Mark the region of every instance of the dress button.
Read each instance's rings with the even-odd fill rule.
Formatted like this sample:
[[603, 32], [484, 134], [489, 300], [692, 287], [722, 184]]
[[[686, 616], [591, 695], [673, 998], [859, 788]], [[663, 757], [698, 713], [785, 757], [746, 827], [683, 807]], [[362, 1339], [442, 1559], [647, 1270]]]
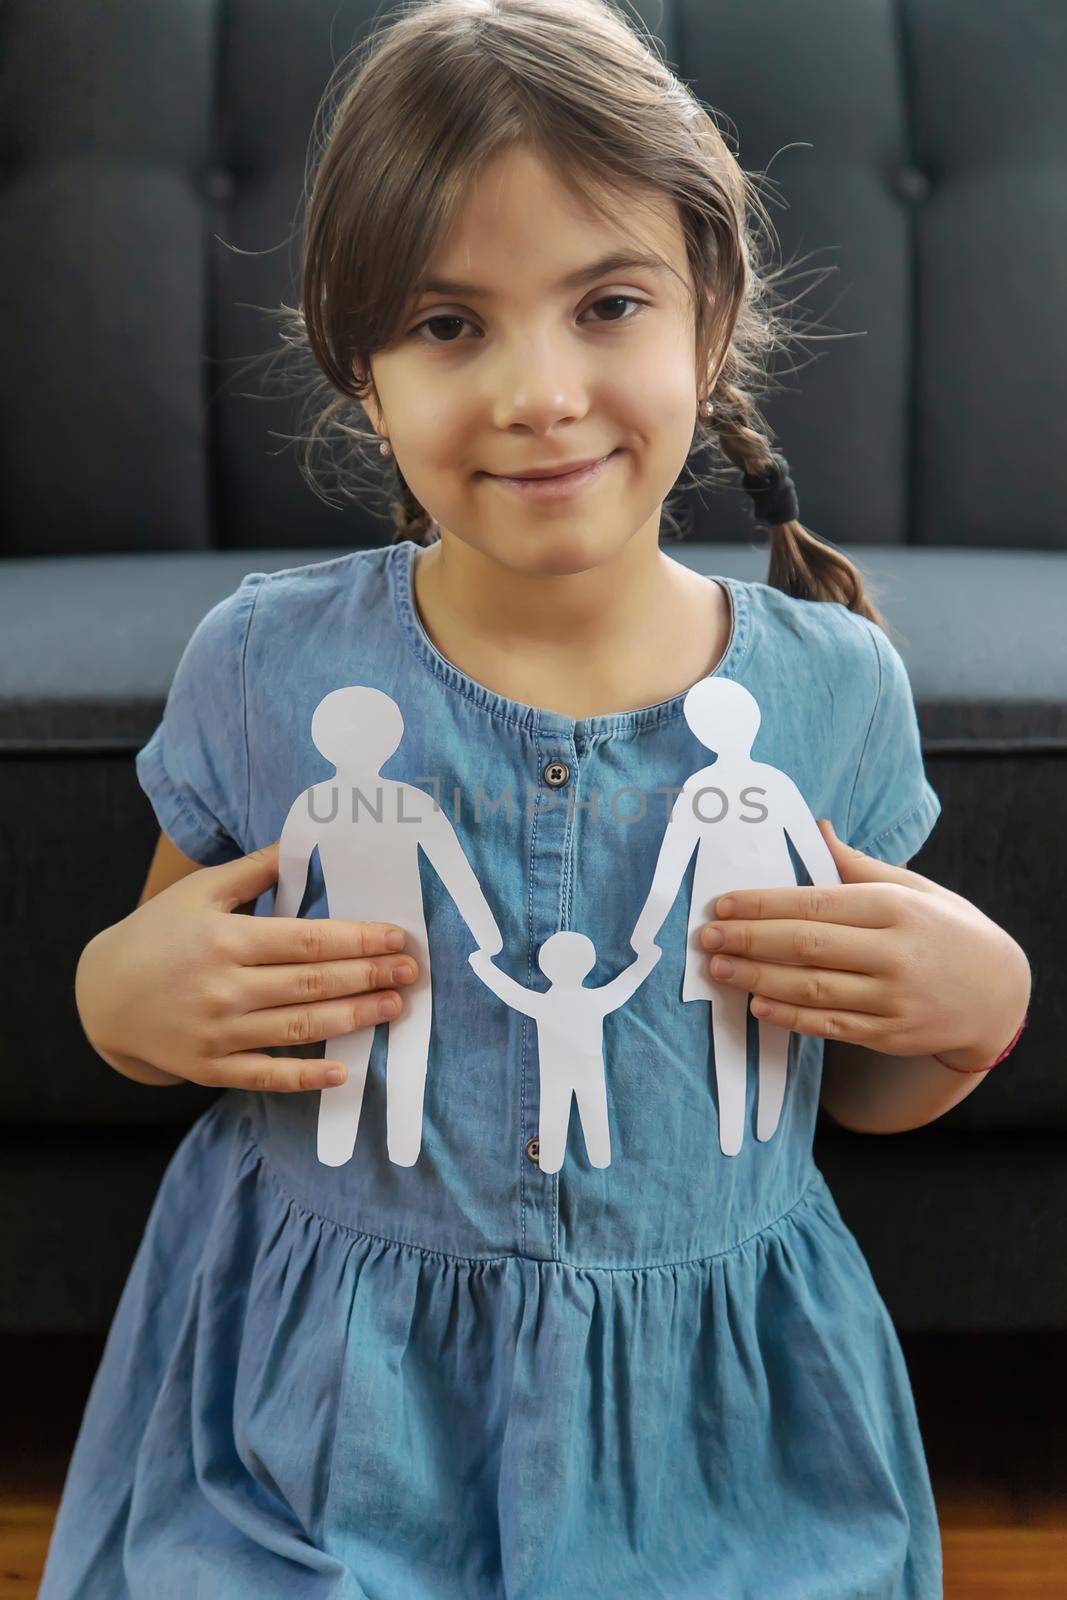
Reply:
[[565, 785], [569, 781], [570, 771], [568, 765], [561, 761], [555, 760], [548, 763], [544, 769], [543, 775], [546, 783], [555, 788]]
[[526, 1142], [525, 1149], [525, 1153], [529, 1160], [535, 1164], [539, 1164], [539, 1138], [535, 1136], [531, 1138]]

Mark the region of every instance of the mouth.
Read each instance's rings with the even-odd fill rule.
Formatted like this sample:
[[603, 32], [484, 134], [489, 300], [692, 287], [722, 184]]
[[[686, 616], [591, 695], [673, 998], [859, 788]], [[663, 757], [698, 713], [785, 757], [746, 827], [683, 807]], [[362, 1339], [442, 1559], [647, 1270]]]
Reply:
[[500, 476], [488, 473], [480, 474], [491, 482], [535, 500], [553, 500], [571, 496], [598, 480], [609, 464], [620, 452], [616, 450], [585, 467], [550, 477], [530, 478]]

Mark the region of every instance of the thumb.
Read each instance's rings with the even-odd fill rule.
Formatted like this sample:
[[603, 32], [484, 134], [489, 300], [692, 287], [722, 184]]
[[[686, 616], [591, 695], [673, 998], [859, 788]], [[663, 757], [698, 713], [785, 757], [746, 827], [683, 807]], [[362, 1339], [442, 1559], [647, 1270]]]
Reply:
[[836, 865], [843, 882], [895, 882], [911, 881], [913, 875], [907, 870], [882, 861], [848, 845], [839, 839], [830, 820], [826, 818], [819, 818], [818, 824]]
[[279, 839], [232, 861], [218, 865], [210, 869], [211, 892], [219, 903], [230, 907], [250, 903], [279, 879]]

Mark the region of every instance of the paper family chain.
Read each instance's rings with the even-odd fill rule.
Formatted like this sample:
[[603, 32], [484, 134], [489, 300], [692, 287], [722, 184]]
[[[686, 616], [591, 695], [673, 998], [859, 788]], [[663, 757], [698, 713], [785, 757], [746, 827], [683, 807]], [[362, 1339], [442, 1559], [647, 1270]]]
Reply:
[[[692, 686], [682, 704], [689, 728], [718, 759], [688, 775], [666, 823], [650, 888], [630, 939], [637, 959], [599, 988], [582, 985], [598, 959], [594, 941], [581, 931], [562, 930], [545, 939], [536, 956], [549, 988], [535, 991], [517, 982], [492, 962], [503, 942], [488, 901], [451, 823], [430, 795], [415, 785], [382, 779], [380, 770], [402, 743], [405, 723], [399, 705], [388, 693], [364, 684], [331, 690], [318, 703], [311, 720], [311, 740], [338, 775], [306, 790], [292, 803], [280, 836], [275, 916], [297, 916], [316, 847], [332, 917], [389, 922], [403, 927], [420, 975], [404, 992], [408, 1005], [387, 1028], [386, 1112], [388, 1157], [398, 1165], [413, 1165], [421, 1150], [424, 1094], [432, 1025], [432, 984], [418, 858], [421, 847], [480, 946], [468, 958], [473, 970], [501, 1001], [536, 1022], [539, 1066], [539, 1164], [546, 1173], [558, 1171], [564, 1159], [572, 1095], [577, 1103], [588, 1159], [595, 1168], [611, 1162], [603, 1040], [604, 1017], [626, 1004], [663, 954], [654, 939], [671, 909], [690, 859], [696, 851], [681, 999], [709, 1001], [721, 1152], [736, 1156], [743, 1143], [747, 1079], [747, 995], [713, 980], [698, 935], [717, 896], [732, 887], [775, 887], [795, 881], [785, 837], [787, 832], [813, 884], [837, 884], [841, 878], [813, 815], [790, 776], [750, 754], [763, 717], [754, 695], [734, 680], [711, 676]], [[355, 1148], [374, 1030], [363, 1028], [327, 1042], [326, 1053], [346, 1064], [346, 1082], [320, 1090], [316, 1156], [326, 1166], [346, 1164]], [[768, 1140], [777, 1129], [784, 1099], [790, 1035], [782, 1028], [760, 1022], [757, 1139]], [[368, 832], [354, 828], [326, 803], [338, 780], [363, 787], [372, 781], [398, 792], [397, 820]], [[692, 799], [708, 783], [736, 792], [758, 783], [770, 820], [757, 828], [704, 819]]]

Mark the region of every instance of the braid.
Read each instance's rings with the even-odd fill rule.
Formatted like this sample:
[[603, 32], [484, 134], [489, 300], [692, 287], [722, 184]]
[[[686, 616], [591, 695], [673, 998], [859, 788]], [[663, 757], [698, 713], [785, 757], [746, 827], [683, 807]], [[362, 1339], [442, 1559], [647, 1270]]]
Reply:
[[[836, 602], [864, 616], [888, 633], [888, 625], [866, 592], [863, 580], [857, 568], [844, 554], [805, 527], [798, 519], [771, 526], [768, 584], [793, 597]], [[756, 478], [764, 476], [781, 463], [755, 421], [754, 407], [747, 392], [720, 377], [714, 389], [714, 412], [707, 422], [727, 460], [744, 474]]]

